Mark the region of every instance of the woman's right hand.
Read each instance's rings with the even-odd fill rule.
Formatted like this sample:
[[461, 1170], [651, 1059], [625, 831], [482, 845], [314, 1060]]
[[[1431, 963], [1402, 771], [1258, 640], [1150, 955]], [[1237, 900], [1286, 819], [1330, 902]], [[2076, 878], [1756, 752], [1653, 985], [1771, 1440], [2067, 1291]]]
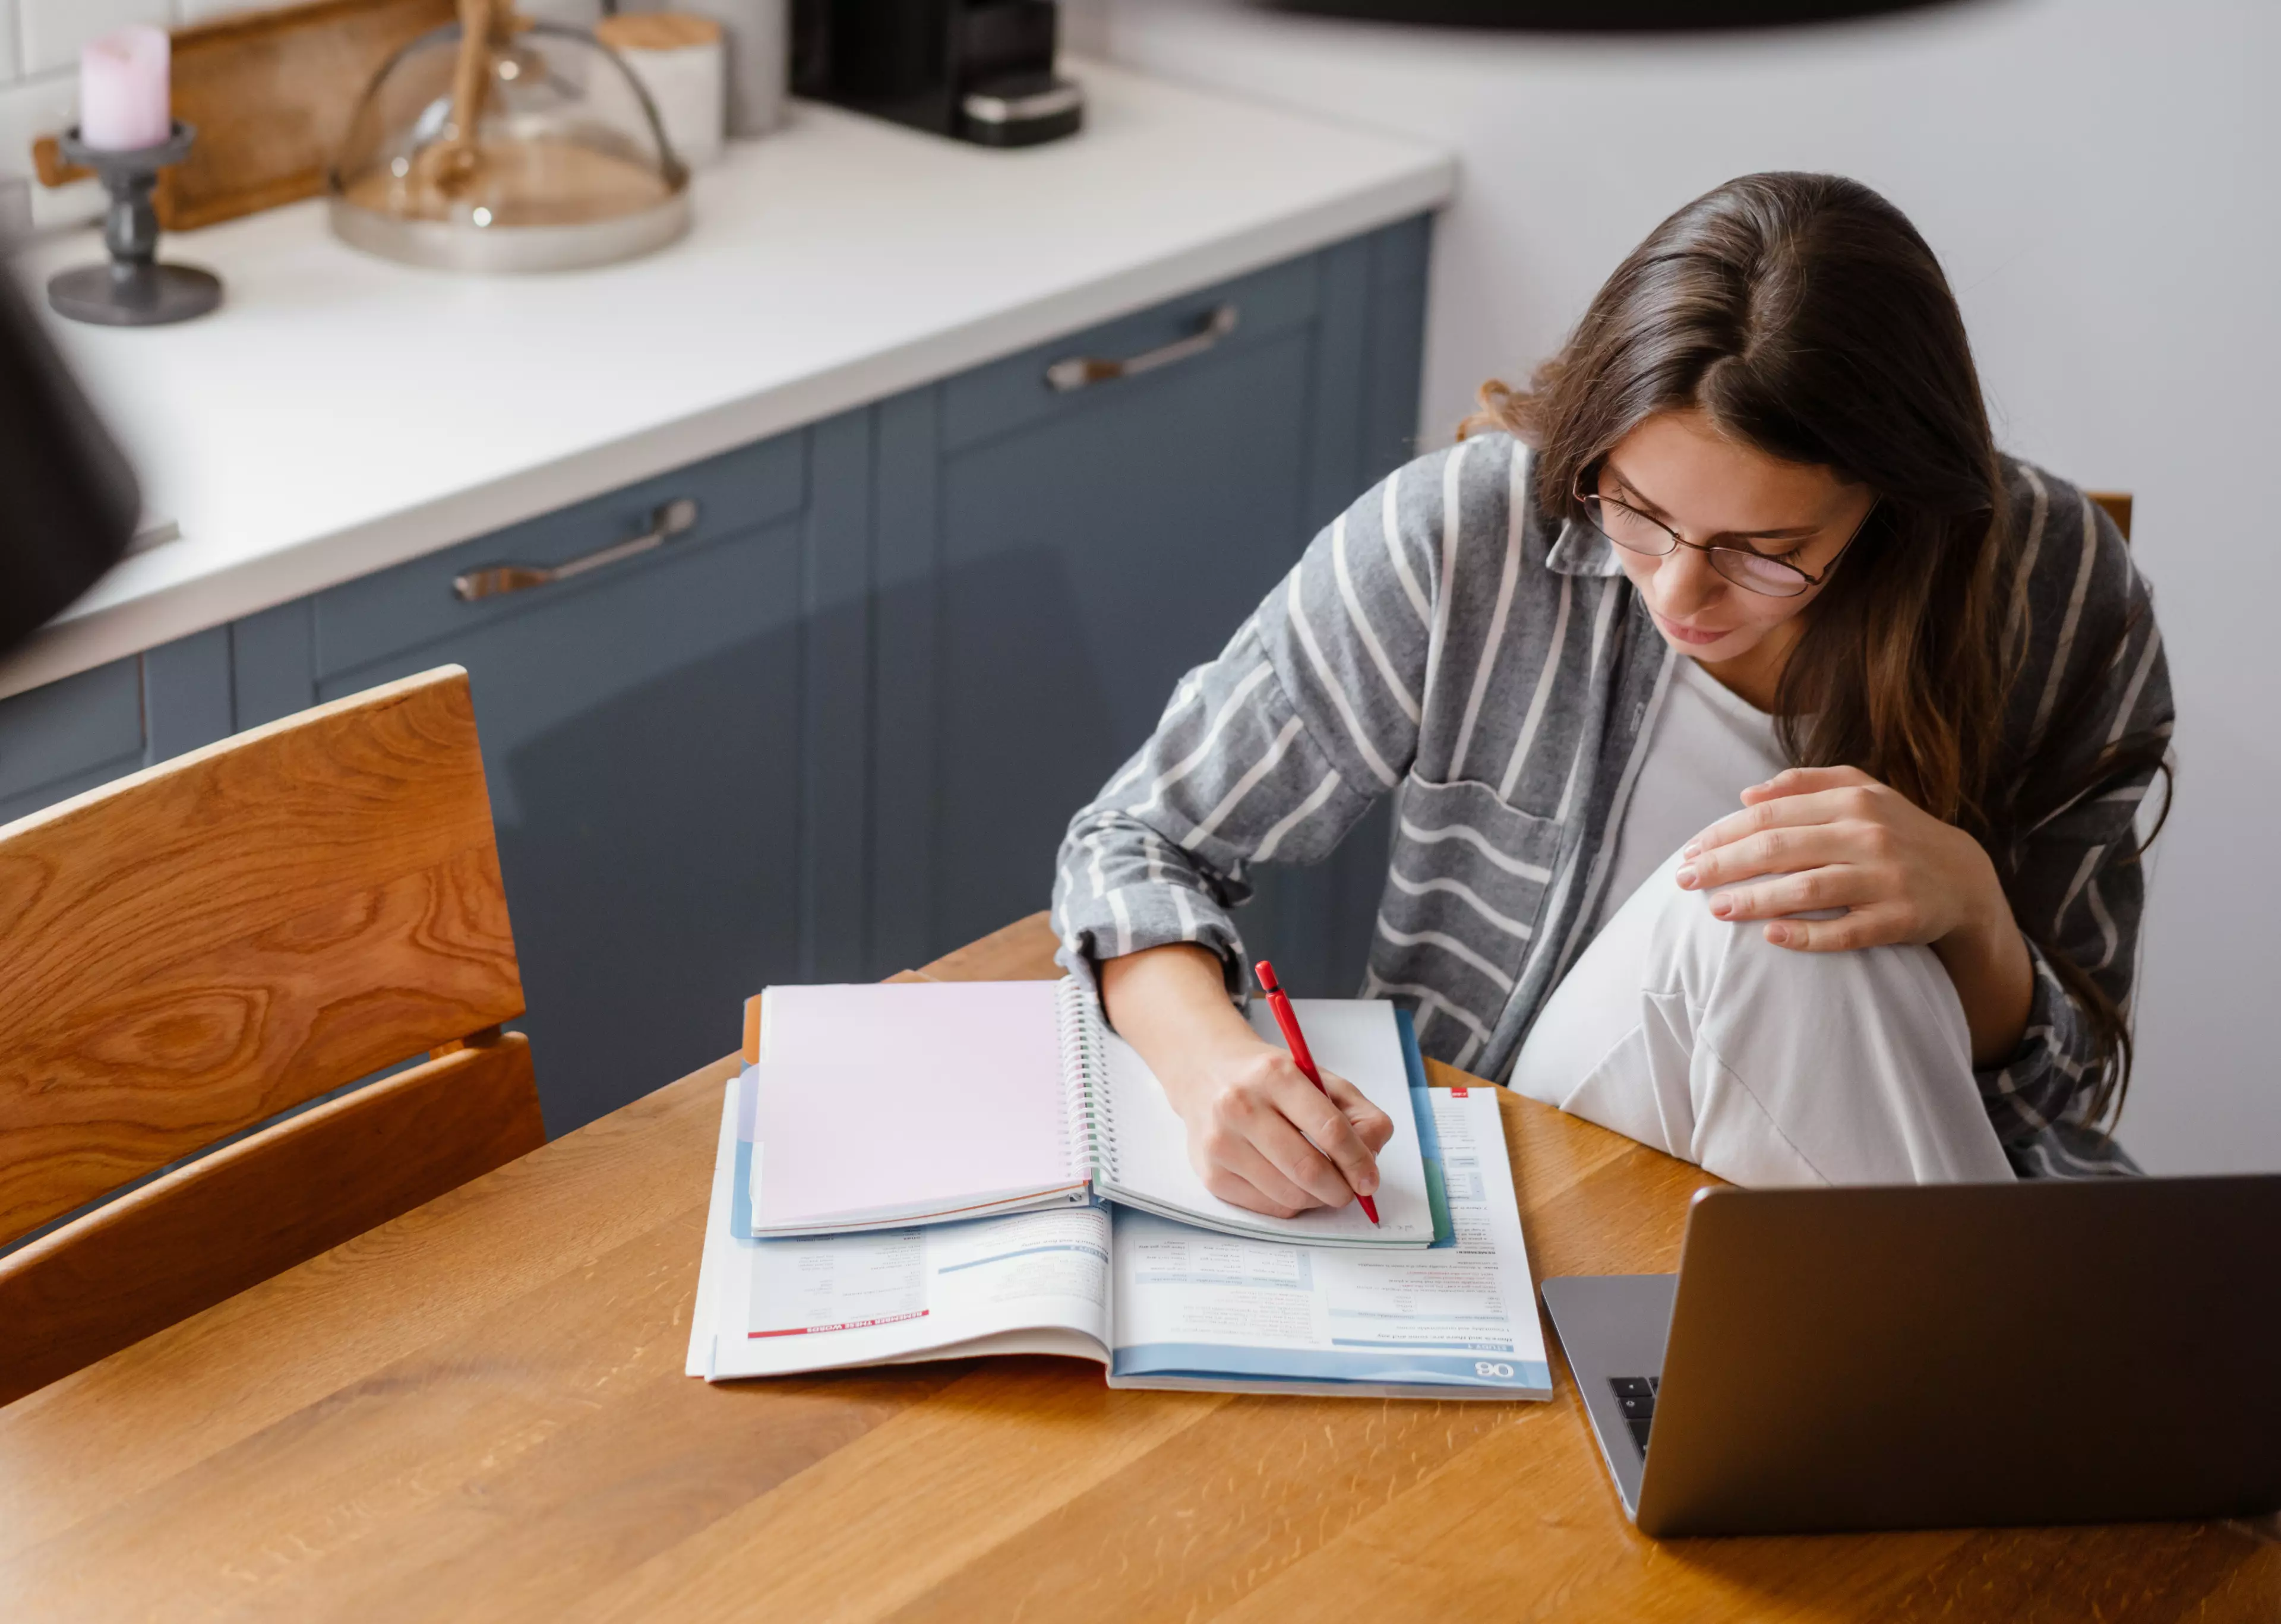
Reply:
[[1338, 1207], [1359, 1195], [1374, 1195], [1380, 1183], [1374, 1156], [1392, 1136], [1392, 1123], [1346, 1079], [1325, 1070], [1322, 1074], [1328, 1098], [1310, 1083], [1286, 1051], [1254, 1039], [1252, 1050], [1164, 1077], [1168, 1096], [1187, 1124], [1189, 1156], [1211, 1194], [1234, 1205], [1285, 1218], [1314, 1207]]
[[1282, 1218], [1317, 1207], [1337, 1207], [1379, 1187], [1375, 1156], [1392, 1136], [1393, 1123], [1349, 1082], [1329, 1071], [1323, 1073], [1327, 1095], [1312, 1086], [1283, 1048], [1262, 1040], [1228, 1001], [1218, 958], [1202, 947], [1177, 944], [1105, 961], [1102, 966], [1102, 994], [1112, 1024], [1151, 1066], [1187, 1126], [1189, 1156], [1210, 1192], [1234, 1205]]

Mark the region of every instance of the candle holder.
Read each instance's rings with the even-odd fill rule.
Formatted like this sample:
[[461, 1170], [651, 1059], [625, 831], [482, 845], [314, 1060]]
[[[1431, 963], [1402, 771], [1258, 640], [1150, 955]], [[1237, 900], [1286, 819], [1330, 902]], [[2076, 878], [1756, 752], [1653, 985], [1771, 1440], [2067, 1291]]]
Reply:
[[194, 319], [219, 306], [223, 285], [214, 274], [185, 265], [158, 263], [156, 254], [160, 231], [151, 197], [159, 172], [185, 159], [197, 135], [194, 126], [174, 120], [171, 139], [157, 146], [129, 150], [93, 149], [82, 144], [76, 125], [60, 136], [57, 148], [66, 162], [94, 169], [111, 197], [103, 231], [110, 261], [59, 273], [48, 282], [49, 303], [58, 314], [75, 321], [112, 326], [159, 325]]

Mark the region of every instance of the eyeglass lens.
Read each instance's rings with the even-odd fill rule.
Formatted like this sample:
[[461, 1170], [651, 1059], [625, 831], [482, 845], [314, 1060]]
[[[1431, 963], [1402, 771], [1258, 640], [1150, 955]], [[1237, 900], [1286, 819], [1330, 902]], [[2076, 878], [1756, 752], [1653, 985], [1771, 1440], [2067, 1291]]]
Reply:
[[[1672, 553], [1679, 543], [1674, 534], [1654, 519], [1620, 502], [1589, 494], [1583, 499], [1587, 513], [1604, 537], [1616, 545], [1643, 554], [1659, 556]], [[1784, 562], [1737, 547], [1713, 545], [1705, 550], [1714, 568], [1733, 583], [1764, 595], [1788, 596], [1802, 593], [1811, 583], [1803, 574]]]

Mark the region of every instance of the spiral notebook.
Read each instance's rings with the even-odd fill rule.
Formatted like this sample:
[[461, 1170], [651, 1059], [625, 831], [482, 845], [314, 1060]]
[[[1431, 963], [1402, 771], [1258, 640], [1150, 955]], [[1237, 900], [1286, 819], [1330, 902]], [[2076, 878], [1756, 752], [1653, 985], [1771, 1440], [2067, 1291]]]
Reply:
[[[1188, 1160], [1186, 1128], [1139, 1054], [1105, 1027], [1082, 986], [1068, 981], [778, 986], [765, 994], [761, 1015], [751, 1230], [759, 1238], [828, 1234], [954, 1221], [1106, 1200], [1229, 1234], [1330, 1246], [1426, 1248], [1434, 1239], [1432, 1210], [1409, 1089], [1415, 1062], [1393, 1005], [1378, 1001], [1294, 1001], [1318, 1063], [1351, 1081], [1393, 1120], [1394, 1136], [1380, 1154], [1379, 1226], [1351, 1203], [1280, 1219], [1233, 1206], [1211, 1195]], [[1249, 1017], [1265, 1039], [1280, 1043], [1268, 1011], [1255, 1007]]]

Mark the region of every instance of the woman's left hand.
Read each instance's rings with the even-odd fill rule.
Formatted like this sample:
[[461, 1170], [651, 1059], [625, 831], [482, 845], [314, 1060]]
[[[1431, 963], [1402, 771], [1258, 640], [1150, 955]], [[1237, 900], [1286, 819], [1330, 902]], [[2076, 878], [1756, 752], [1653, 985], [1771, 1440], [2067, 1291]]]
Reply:
[[[1768, 942], [1805, 952], [1842, 951], [1905, 943], [1928, 944], [1941, 961], [1962, 1003], [1975, 1065], [1999, 1064], [2020, 1045], [2032, 1004], [2034, 966], [1990, 856], [1973, 836], [1933, 816], [1902, 794], [1855, 768], [1791, 769], [1742, 793], [1745, 808], [1710, 826], [1686, 847], [1677, 878], [1682, 888], [1710, 892], [1709, 905], [1718, 917], [1736, 922], [1760, 920]], [[1836, 916], [1809, 920], [1786, 916], [1843, 909]]]
[[[1926, 813], [1904, 795], [1853, 767], [1791, 769], [1743, 792], [1744, 809], [1710, 826], [1686, 847], [1676, 878], [1682, 888], [1708, 892], [1713, 913], [1732, 922], [1763, 920], [1768, 942], [1805, 951], [1850, 950], [1896, 943], [1937, 944], [1953, 935], [2015, 930], [1993, 863], [1973, 836]], [[1784, 916], [1842, 909], [1838, 916], [1817, 920]]]

